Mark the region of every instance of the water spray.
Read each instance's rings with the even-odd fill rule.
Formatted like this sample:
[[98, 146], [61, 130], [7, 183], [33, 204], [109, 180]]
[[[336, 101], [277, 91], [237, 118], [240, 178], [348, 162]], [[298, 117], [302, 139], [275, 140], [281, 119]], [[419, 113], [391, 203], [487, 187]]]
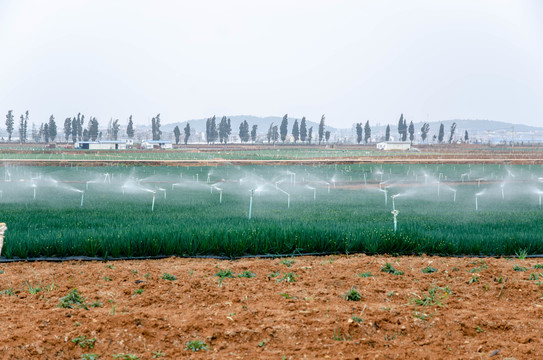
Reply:
[[83, 191], [81, 191], [81, 199], [80, 206], [83, 207], [84, 202], [84, 198], [85, 192]]
[[501, 188], [502, 200], [506, 199], [505, 198], [504, 193], [504, 189], [505, 183], [503, 183], [501, 184]]

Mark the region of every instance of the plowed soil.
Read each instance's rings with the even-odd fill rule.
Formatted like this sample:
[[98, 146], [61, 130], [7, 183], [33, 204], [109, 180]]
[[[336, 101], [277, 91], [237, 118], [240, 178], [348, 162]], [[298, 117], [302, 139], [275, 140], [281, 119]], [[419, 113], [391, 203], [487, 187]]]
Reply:
[[[173, 258], [160, 260], [106, 262], [22, 263], [0, 264], [0, 359], [72, 359], [89, 358], [112, 359], [116, 356], [121, 359], [161, 357], [167, 359], [375, 359], [543, 359], [543, 293], [537, 259], [496, 259], [421, 257], [353, 256], [301, 257], [282, 259], [244, 259], [236, 261]], [[85, 298], [84, 305], [72, 308], [59, 307], [60, 299], [74, 289]], [[360, 294], [359, 301], [349, 301], [344, 296], [353, 286]], [[404, 275], [380, 271], [387, 262]], [[220, 279], [215, 273], [230, 269], [233, 277]], [[190, 341], [201, 341], [203, 349], [193, 352]], [[428, 266], [438, 271], [431, 273], [420, 272]], [[252, 272], [256, 277], [238, 277], [245, 272]], [[162, 279], [165, 273], [175, 276], [175, 280]], [[358, 275], [371, 272], [367, 278]]]

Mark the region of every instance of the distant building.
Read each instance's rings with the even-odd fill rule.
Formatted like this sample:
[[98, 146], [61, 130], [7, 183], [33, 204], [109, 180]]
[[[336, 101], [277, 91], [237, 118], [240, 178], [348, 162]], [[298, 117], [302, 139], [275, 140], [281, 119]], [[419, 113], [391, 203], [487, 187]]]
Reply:
[[172, 142], [168, 140], [143, 140], [141, 144], [142, 149], [172, 149]]
[[377, 144], [377, 149], [381, 150], [390, 151], [390, 150], [397, 151], [406, 151], [410, 149], [411, 147], [411, 143], [409, 142], [395, 141], [390, 141], [386, 142], [381, 142]]
[[75, 147], [80, 149], [97, 150], [123, 150], [127, 149], [127, 140], [105, 140], [103, 141], [80, 141], [76, 142]]

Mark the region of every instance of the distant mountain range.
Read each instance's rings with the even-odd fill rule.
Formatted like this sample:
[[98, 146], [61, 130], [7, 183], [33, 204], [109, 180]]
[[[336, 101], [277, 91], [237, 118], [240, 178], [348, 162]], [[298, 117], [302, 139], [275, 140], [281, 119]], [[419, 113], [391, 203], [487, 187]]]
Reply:
[[[445, 132], [448, 132], [453, 123], [457, 124], [457, 130], [466, 130], [471, 133], [472, 132], [512, 131], [514, 127], [514, 132], [530, 132], [543, 131], [543, 127], [537, 127], [519, 124], [508, 123], [504, 122], [489, 120], [481, 120], [477, 119], [473, 120], [465, 119], [452, 119], [454, 120], [449, 120], [428, 122], [430, 129], [430, 133], [439, 131], [440, 124], [444, 124]], [[425, 122], [418, 122], [414, 124], [416, 132], [420, 132], [420, 129]], [[397, 122], [390, 124], [391, 128], [391, 133], [397, 132]], [[386, 124], [375, 128], [377, 131], [386, 129]]]
[[[232, 133], [238, 133], [240, 124], [244, 121], [248, 121], [250, 130], [254, 124], [258, 125], [257, 133], [267, 133], [270, 126], [272, 124], [280, 126], [282, 120], [282, 116], [259, 117], [250, 115], [236, 115], [232, 116], [227, 116], [231, 121]], [[182, 133], [188, 121], [192, 132], [205, 132], [207, 119], [194, 119], [191, 120], [180, 122], [164, 124], [161, 125], [161, 130], [163, 133], [168, 132], [173, 132], [174, 127], [178, 125]], [[317, 134], [319, 123], [311, 121], [306, 119], [307, 128], [313, 127], [313, 134]], [[290, 133], [295, 120], [297, 119], [300, 124], [302, 118], [288, 118], [288, 133]], [[325, 131], [336, 132], [337, 129], [325, 124]], [[216, 118], [217, 127], [219, 123], [220, 123], [222, 116]], [[138, 126], [139, 131], [145, 127]]]
[[[457, 123], [457, 130], [472, 132], [512, 131], [513, 127], [515, 132], [532, 132], [543, 131], [543, 127], [539, 127], [489, 120], [473, 119], [454, 119], [450, 120], [436, 121], [429, 122], [430, 128], [430, 133], [437, 132], [442, 122], [445, 128], [445, 132], [448, 132], [453, 122]], [[240, 123], [245, 120], [249, 123], [250, 129], [254, 124], [258, 125], [258, 133], [266, 133], [271, 124], [280, 125], [282, 120], [282, 116], [275, 116], [261, 117], [250, 115], [235, 115], [228, 116], [231, 120], [232, 132], [237, 133]], [[164, 132], [172, 132], [175, 126], [179, 126], [181, 132], [188, 122], [190, 123], [192, 132], [205, 132], [206, 124], [206, 119], [194, 119], [181, 122], [162, 124], [161, 130]], [[351, 132], [354, 125], [348, 128], [338, 128], [330, 126], [326, 124], [325, 129], [333, 133], [342, 133]], [[370, 124], [372, 131], [378, 132], [385, 131], [386, 124], [378, 126], [371, 123], [370, 119]], [[315, 134], [318, 130], [318, 122], [315, 122], [307, 120], [307, 127], [312, 127]], [[295, 119], [301, 122], [300, 118], [288, 118], [288, 129], [290, 134]], [[391, 129], [391, 133], [397, 133], [397, 120], [389, 123]], [[418, 134], [424, 122], [413, 123]], [[143, 129], [151, 126], [138, 126], [139, 131]], [[217, 126], [219, 124], [221, 117], [216, 117]]]

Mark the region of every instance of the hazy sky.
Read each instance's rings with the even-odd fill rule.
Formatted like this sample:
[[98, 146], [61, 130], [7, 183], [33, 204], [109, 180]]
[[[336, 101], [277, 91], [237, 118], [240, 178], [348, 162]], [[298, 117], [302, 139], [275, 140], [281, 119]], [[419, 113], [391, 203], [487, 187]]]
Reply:
[[543, 0], [408, 0], [296, 1], [218, 0], [214, 1], [10, 0], [0, 0], [0, 128], [4, 128], [4, 114], [12, 108], [17, 116], [28, 109], [32, 121], [40, 123], [53, 114], [60, 121], [79, 112], [95, 116], [103, 125], [111, 117], [120, 119], [123, 124], [131, 113], [137, 124], [150, 123], [150, 118], [160, 112], [163, 123], [213, 116], [248, 114], [262, 116], [287, 114], [316, 121], [325, 113], [328, 125], [342, 127], [368, 120], [373, 124], [397, 123], [400, 113], [414, 121], [479, 118], [543, 126]]

